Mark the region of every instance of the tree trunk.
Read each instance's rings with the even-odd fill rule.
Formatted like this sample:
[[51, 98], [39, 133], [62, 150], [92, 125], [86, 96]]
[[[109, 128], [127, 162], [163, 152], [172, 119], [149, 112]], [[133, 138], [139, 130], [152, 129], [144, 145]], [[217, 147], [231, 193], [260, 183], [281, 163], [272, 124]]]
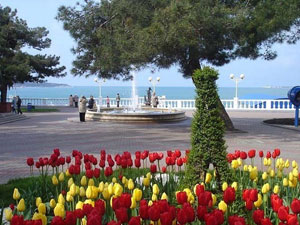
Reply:
[[225, 109], [225, 108], [220, 99], [220, 97], [218, 97], [219, 104], [220, 110], [220, 115], [223, 120], [225, 124], [226, 130], [231, 130], [231, 131], [235, 129], [233, 124], [228, 114]]
[[6, 84], [2, 84], [0, 85], [1, 97], [1, 103], [5, 103], [7, 98], [7, 85]]

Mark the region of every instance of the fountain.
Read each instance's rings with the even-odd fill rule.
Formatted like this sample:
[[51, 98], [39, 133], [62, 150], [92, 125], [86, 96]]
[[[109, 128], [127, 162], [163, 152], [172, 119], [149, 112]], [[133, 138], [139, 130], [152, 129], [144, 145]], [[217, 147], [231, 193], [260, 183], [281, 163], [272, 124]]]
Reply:
[[86, 114], [86, 120], [99, 121], [110, 121], [133, 122], [169, 122], [180, 121], [186, 119], [185, 112], [181, 111], [161, 108], [154, 108], [143, 106], [138, 102], [138, 96], [136, 86], [136, 73], [134, 67], [131, 73], [132, 75], [132, 87], [131, 106], [127, 108], [117, 108], [113, 107], [109, 108], [105, 108], [101, 107], [101, 111], [97, 112], [94, 110], [88, 110]]

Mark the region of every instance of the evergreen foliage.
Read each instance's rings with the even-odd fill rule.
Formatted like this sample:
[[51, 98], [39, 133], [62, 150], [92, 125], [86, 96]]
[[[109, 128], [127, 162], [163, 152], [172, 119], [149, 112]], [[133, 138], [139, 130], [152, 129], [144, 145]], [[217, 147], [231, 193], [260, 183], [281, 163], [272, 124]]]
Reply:
[[228, 181], [230, 178], [230, 170], [226, 158], [226, 150], [224, 136], [225, 128], [224, 123], [220, 116], [219, 110], [220, 110], [218, 99], [217, 87], [215, 82], [218, 78], [218, 72], [210, 67], [204, 67], [202, 70], [196, 70], [193, 74], [193, 79], [196, 86], [197, 97], [196, 98], [196, 112], [195, 112], [192, 124], [192, 135], [191, 140], [192, 144], [192, 148], [189, 154], [185, 179], [184, 183], [190, 186], [204, 181], [206, 173], [209, 169], [209, 165], [212, 164], [216, 170], [217, 181]]
[[7, 89], [11, 87], [16, 83], [33, 82], [43, 82], [45, 78], [51, 76], [58, 77], [62, 77], [67, 74], [62, 71], [66, 70], [64, 66], [59, 66], [59, 57], [54, 55], [28, 54], [30, 53], [24, 51], [24, 47], [32, 48], [38, 51], [50, 47], [51, 41], [47, 36], [49, 32], [43, 27], [29, 28], [24, 20], [17, 17], [17, 10], [12, 10], [8, 7], [3, 8], [0, 4], [0, 80], [1, 102], [6, 102]]

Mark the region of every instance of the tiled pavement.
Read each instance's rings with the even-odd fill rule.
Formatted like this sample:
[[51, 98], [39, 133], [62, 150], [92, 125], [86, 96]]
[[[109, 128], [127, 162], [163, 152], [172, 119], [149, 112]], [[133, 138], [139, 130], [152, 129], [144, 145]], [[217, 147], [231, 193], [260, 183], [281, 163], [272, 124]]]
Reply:
[[[49, 156], [54, 148], [59, 148], [63, 155], [69, 155], [73, 149], [78, 149], [85, 153], [91, 153], [98, 154], [100, 149], [106, 149], [109, 153], [114, 154], [127, 150], [133, 152], [137, 150], [164, 151], [170, 149], [179, 149], [184, 150], [190, 147], [190, 128], [192, 112], [187, 112], [188, 119], [184, 121], [176, 123], [138, 123], [133, 124], [125, 123], [112, 123], [88, 122], [84, 123], [76, 122], [78, 115], [77, 110], [73, 108], [61, 108], [59, 113], [38, 113], [26, 114], [29, 119], [8, 124], [0, 125], [0, 183], [6, 183], [10, 178], [25, 176], [29, 174], [29, 169], [26, 165], [26, 157], [33, 157], [36, 159], [42, 156]], [[225, 137], [229, 153], [236, 149], [247, 150], [253, 148], [267, 150], [272, 150], [279, 147], [282, 151], [282, 156], [291, 159], [295, 159], [300, 163], [300, 141], [300, 129], [288, 129], [280, 127], [276, 127], [263, 124], [262, 121], [269, 118], [282, 118], [293, 117], [293, 112], [258, 112], [242, 111], [234, 112], [229, 112], [235, 126], [240, 132], [227, 132]], [[67, 119], [72, 117], [73, 122]]]

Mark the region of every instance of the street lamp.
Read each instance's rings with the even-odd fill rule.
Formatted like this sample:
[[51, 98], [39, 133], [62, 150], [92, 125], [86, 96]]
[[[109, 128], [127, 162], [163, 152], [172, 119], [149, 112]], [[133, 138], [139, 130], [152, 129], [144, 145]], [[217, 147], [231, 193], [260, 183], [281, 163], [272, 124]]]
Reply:
[[160, 77], [157, 77], [156, 80], [153, 80], [151, 76], [148, 78], [149, 82], [153, 85], [153, 90], [155, 93], [155, 85], [160, 81]]
[[234, 108], [238, 108], [238, 82], [244, 79], [245, 77], [244, 73], [243, 75], [242, 73], [239, 77], [235, 77], [234, 74], [230, 74], [230, 80], [231, 78], [234, 82], [235, 80], [235, 91], [234, 104]]
[[106, 82], [106, 79], [101, 79], [103, 80], [95, 78], [94, 80], [97, 84], [98, 82], [99, 88], [99, 103], [97, 108], [97, 112], [100, 112], [100, 108], [102, 104], [102, 96], [101, 89], [101, 85]]

